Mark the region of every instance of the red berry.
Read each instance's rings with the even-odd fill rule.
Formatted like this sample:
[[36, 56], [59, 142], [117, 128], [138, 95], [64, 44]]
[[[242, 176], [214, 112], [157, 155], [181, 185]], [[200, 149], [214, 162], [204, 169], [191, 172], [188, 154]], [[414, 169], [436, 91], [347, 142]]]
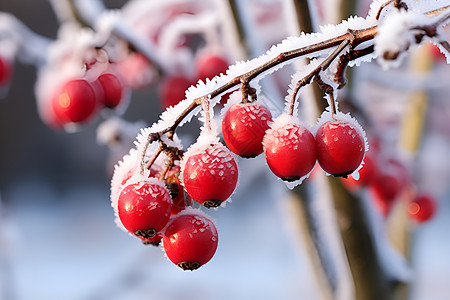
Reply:
[[148, 245], [159, 246], [159, 245], [162, 240], [163, 234], [160, 232], [159, 232], [152, 238], [147, 238], [139, 237], [144, 245]]
[[316, 162], [316, 147], [314, 137], [309, 130], [299, 124], [287, 124], [278, 128], [269, 129], [266, 134], [263, 141], [267, 163], [272, 172], [283, 180], [288, 181], [293, 181], [297, 180], [311, 172]]
[[212, 144], [202, 152], [188, 156], [182, 168], [183, 176], [183, 184], [186, 190], [193, 200], [208, 208], [213, 207], [217, 207], [224, 201], [230, 197], [236, 186], [238, 178], [238, 170], [236, 162], [227, 148], [219, 143], [217, 144]]
[[192, 203], [191, 199], [188, 196], [185, 200], [185, 194], [184, 189], [179, 178], [180, 172], [180, 168], [181, 167], [177, 166], [168, 171], [166, 175], [165, 182], [173, 201], [171, 212], [172, 215], [177, 214], [186, 208], [186, 199], [188, 202], [189, 207]]
[[205, 81], [207, 78], [211, 79], [216, 76], [222, 74], [220, 73], [225, 73], [228, 68], [228, 62], [223, 58], [219, 56], [215, 55], [203, 55], [197, 62], [197, 75], [198, 79]]
[[157, 232], [161, 231], [165, 226], [169, 220], [172, 203], [172, 200], [166, 188], [159, 184], [142, 181], [140, 182], [126, 186], [120, 193], [118, 201], [118, 215], [124, 227], [130, 232], [139, 237], [146, 238], [151, 238], [155, 236]]
[[185, 99], [185, 91], [192, 85], [191, 81], [187, 78], [183, 76], [175, 76], [173, 77], [168, 77], [164, 79], [161, 83], [159, 87], [159, 93], [163, 108], [165, 109], [171, 106], [178, 104], [181, 100]]
[[114, 74], [106, 73], [99, 76], [98, 80], [103, 88], [104, 96], [102, 103], [105, 107], [111, 108], [115, 108], [120, 102], [122, 98], [122, 94], [123, 90], [122, 84], [118, 78]]
[[435, 213], [436, 209], [436, 201], [432, 196], [428, 195], [418, 195], [414, 200], [409, 203], [408, 208], [408, 212], [410, 217], [414, 220], [420, 223], [427, 221], [433, 217]]
[[262, 141], [266, 131], [269, 127], [268, 122], [273, 120], [270, 111], [265, 106], [258, 103], [252, 103], [250, 104], [233, 104], [226, 113], [222, 121], [222, 130], [225, 143], [230, 150], [234, 153], [247, 158], [255, 157], [263, 152]]
[[373, 193], [375, 205], [378, 209], [384, 216], [388, 215], [392, 207], [395, 200], [400, 193], [401, 189], [401, 185], [398, 179], [395, 175], [387, 174], [379, 174], [374, 180], [371, 184], [370, 187]]
[[10, 82], [12, 74], [12, 68], [11, 64], [8, 60], [3, 57], [0, 56], [0, 87], [5, 85]]
[[131, 53], [130, 55], [118, 64], [118, 71], [121, 79], [127, 87], [134, 89], [138, 89], [143, 88], [149, 85], [152, 81], [155, 76], [153, 66], [145, 56], [139, 53]]
[[163, 241], [164, 249], [169, 259], [175, 264], [184, 270], [194, 270], [210, 261], [216, 251], [218, 243], [218, 232], [213, 222], [208, 218], [199, 214], [185, 214], [174, 217], [168, 224], [164, 234]]
[[357, 180], [353, 179], [353, 177], [341, 178], [341, 180], [346, 187], [351, 190], [354, 190], [367, 185], [369, 184], [375, 179], [377, 171], [377, 167], [375, 162], [371, 155], [366, 155], [364, 158], [364, 164], [360, 170], [359, 171], [360, 178]]
[[80, 79], [76, 80], [71, 80], [65, 83], [53, 99], [52, 106], [56, 116], [62, 123], [79, 122], [87, 121], [91, 117], [92, 117], [96, 109], [96, 95], [94, 90], [90, 84], [85, 80]]
[[316, 133], [317, 157], [319, 164], [324, 171], [335, 176], [340, 176], [345, 177], [357, 169], [363, 160], [365, 152], [365, 141], [360, 131], [351, 123], [344, 121], [327, 121], [321, 126], [319, 128]]

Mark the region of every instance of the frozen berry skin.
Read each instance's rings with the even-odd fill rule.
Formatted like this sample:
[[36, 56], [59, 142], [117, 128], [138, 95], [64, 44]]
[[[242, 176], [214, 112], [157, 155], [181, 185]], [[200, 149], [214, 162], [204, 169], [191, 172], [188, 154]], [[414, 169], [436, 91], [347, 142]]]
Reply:
[[181, 76], [171, 76], [173, 77], [168, 77], [163, 80], [160, 84], [159, 89], [159, 94], [161, 102], [162, 108], [166, 109], [171, 106], [173, 106], [177, 104], [185, 98], [185, 91], [193, 84], [187, 77]]
[[364, 157], [365, 151], [365, 142], [363, 137], [359, 130], [351, 123], [344, 121], [329, 121], [323, 124], [317, 131], [315, 136], [317, 148], [317, 159], [322, 169], [331, 175], [345, 177], [357, 169], [360, 165]]
[[269, 129], [266, 133], [263, 142], [265, 150], [266, 160], [271, 171], [277, 176], [286, 181], [293, 181], [297, 180], [311, 172], [316, 162], [316, 149], [314, 137], [311, 132], [302, 125], [292, 124], [288, 124], [276, 129]]
[[194, 270], [210, 261], [216, 251], [218, 243], [218, 232], [213, 222], [204, 216], [195, 214], [176, 215], [168, 224], [163, 237], [163, 246], [168, 259], [184, 270]]
[[227, 148], [218, 142], [209, 146], [203, 152], [191, 155], [187, 159], [182, 170], [183, 174], [183, 184], [187, 192], [193, 200], [208, 208], [217, 207], [231, 196], [236, 187], [238, 178], [238, 170], [236, 162]]
[[115, 108], [120, 102], [122, 98], [123, 88], [122, 84], [118, 78], [114, 74], [106, 73], [99, 76], [98, 79], [99, 83], [100, 83], [104, 93], [104, 97], [102, 103], [106, 107], [111, 108]]
[[433, 197], [429, 195], [423, 194], [424, 195], [419, 195], [412, 201], [408, 205], [408, 213], [411, 219], [415, 220], [418, 224], [419, 223], [425, 222], [429, 220], [435, 215], [436, 209], [436, 202]]
[[79, 79], [75, 80], [71, 80], [65, 83], [59, 90], [53, 99], [52, 104], [53, 109], [58, 120], [63, 124], [73, 122], [82, 122], [86, 121], [92, 117], [96, 110], [97, 102], [96, 94], [92, 86], [85, 79]]
[[131, 233], [138, 237], [147, 239], [152, 238], [165, 227], [169, 219], [172, 205], [172, 200], [166, 188], [159, 184], [142, 182], [127, 185], [121, 192], [118, 201], [118, 216], [124, 227]]
[[204, 55], [200, 57], [200, 58], [197, 62], [197, 77], [203, 81], [207, 79], [211, 79], [216, 76], [222, 74], [220, 73], [225, 73], [228, 67], [228, 62], [223, 58], [217, 55], [207, 54], [209, 55]]
[[272, 121], [272, 117], [270, 112], [264, 105], [257, 103], [252, 103], [250, 104], [234, 104], [226, 112], [222, 121], [222, 132], [225, 143], [232, 152], [245, 158], [251, 158], [257, 156], [263, 152], [263, 148], [262, 141], [266, 131], [269, 127], [268, 122]]

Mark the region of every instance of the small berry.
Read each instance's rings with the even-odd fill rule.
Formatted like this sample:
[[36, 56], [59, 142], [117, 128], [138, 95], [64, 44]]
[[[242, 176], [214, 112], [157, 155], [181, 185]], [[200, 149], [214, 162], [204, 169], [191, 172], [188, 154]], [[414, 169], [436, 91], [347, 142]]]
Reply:
[[377, 208], [384, 216], [388, 215], [397, 197], [401, 191], [401, 183], [395, 175], [382, 173], [378, 175], [370, 185], [370, 189], [372, 190], [374, 198], [374, 203]]
[[162, 240], [163, 234], [160, 232], [159, 232], [152, 238], [147, 238], [139, 237], [143, 244], [146, 245], [159, 246]]
[[165, 231], [163, 238], [163, 246], [168, 259], [184, 270], [194, 270], [207, 263], [214, 255], [216, 251], [218, 243], [218, 232], [213, 222], [208, 218], [199, 214], [187, 214], [176, 216], [169, 222]]
[[53, 109], [57, 118], [61, 123], [80, 122], [86, 121], [91, 117], [92, 117], [96, 109], [96, 94], [92, 86], [84, 79], [78, 79], [76, 80], [71, 80], [65, 83], [58, 92], [53, 99], [52, 104]]
[[163, 108], [165, 109], [169, 107], [177, 104], [185, 98], [185, 92], [193, 83], [187, 78], [183, 76], [174, 76], [172, 77], [168, 77], [164, 79], [161, 83], [159, 87], [159, 93]]
[[236, 187], [238, 178], [238, 170], [236, 162], [227, 148], [219, 143], [217, 144], [212, 144], [208, 147], [203, 152], [191, 155], [187, 159], [182, 170], [183, 174], [183, 184], [186, 190], [193, 200], [208, 208], [213, 207], [217, 207], [224, 201], [230, 197]]
[[[165, 178], [165, 183], [168, 190], [172, 198], [173, 202], [171, 210], [171, 215], [177, 214], [186, 208], [186, 204], [190, 205], [193, 203], [189, 197], [185, 197], [185, 192], [183, 187], [179, 178], [180, 174], [180, 168], [181, 167], [177, 166], [168, 171]], [[188, 201], [188, 203], [185, 202]]]
[[266, 134], [263, 141], [267, 163], [273, 173], [285, 181], [293, 181], [297, 180], [311, 172], [316, 162], [316, 149], [314, 137], [308, 129], [299, 124], [287, 124], [277, 128], [267, 130]]
[[111, 108], [115, 108], [120, 102], [122, 98], [123, 86], [119, 79], [114, 74], [108, 73], [100, 75], [97, 79], [103, 88], [104, 96], [102, 103], [105, 107]]
[[251, 103], [249, 104], [235, 104], [231, 106], [225, 114], [222, 123], [222, 130], [225, 143], [232, 152], [243, 157], [248, 158], [255, 157], [263, 152], [262, 141], [266, 131], [269, 127], [268, 122], [272, 121], [272, 117], [270, 112], [264, 105], [257, 103]]
[[10, 62], [5, 58], [0, 56], [0, 87], [5, 85], [9, 83], [11, 79], [12, 75], [12, 66]]
[[428, 195], [419, 195], [412, 201], [408, 205], [408, 212], [410, 217], [417, 222], [420, 223], [427, 221], [433, 217], [435, 213], [436, 209], [436, 201], [432, 196]]
[[147, 239], [152, 238], [165, 227], [169, 219], [172, 205], [172, 200], [166, 188], [159, 184], [142, 181], [138, 183], [127, 185], [120, 193], [118, 201], [118, 215], [124, 227], [136, 236]]
[[353, 179], [353, 177], [341, 178], [342, 183], [350, 190], [355, 190], [371, 183], [375, 179], [377, 171], [377, 167], [373, 157], [370, 155], [366, 155], [364, 158], [364, 164], [359, 171], [360, 178], [357, 180]]
[[220, 73], [225, 73], [228, 67], [228, 62], [223, 58], [219, 56], [215, 55], [205, 55], [200, 57], [200, 58], [197, 62], [197, 78], [204, 81], [208, 78], [211, 79], [216, 76], [222, 74]]
[[351, 123], [344, 121], [327, 121], [321, 126], [319, 128], [316, 133], [317, 157], [319, 164], [324, 171], [335, 176], [339, 176], [346, 177], [357, 169], [360, 165], [364, 157], [365, 151], [365, 141], [360, 131]]

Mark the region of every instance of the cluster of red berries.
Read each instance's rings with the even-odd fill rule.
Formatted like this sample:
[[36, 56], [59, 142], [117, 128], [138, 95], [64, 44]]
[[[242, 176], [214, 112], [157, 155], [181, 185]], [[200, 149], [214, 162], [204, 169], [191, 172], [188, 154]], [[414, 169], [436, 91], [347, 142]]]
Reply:
[[[165, 109], [171, 106], [178, 104], [181, 100], [185, 99], [185, 91], [199, 80], [205, 81], [206, 79], [210, 79], [225, 72], [228, 67], [228, 63], [226, 59], [219, 55], [213, 54], [204, 54], [206, 55], [199, 56], [199, 58], [196, 62], [194, 79], [184, 75], [175, 75], [166, 77], [161, 83], [159, 87], [159, 91], [162, 107]], [[223, 97], [222, 103], [227, 100]]]
[[121, 81], [117, 75], [113, 73], [106, 72], [101, 74], [93, 80], [88, 81], [88, 78], [76, 78], [65, 81], [56, 91], [53, 96], [51, 103], [51, 110], [53, 117], [50, 121], [50, 125], [59, 128], [70, 123], [83, 123], [92, 119], [101, 108], [106, 108], [113, 109], [117, 107], [124, 98], [124, 87]]
[[232, 152], [246, 158], [255, 157], [264, 152], [270, 170], [277, 176], [286, 181], [296, 181], [309, 174], [314, 167], [317, 161], [324, 171], [332, 175], [345, 177], [355, 171], [360, 165], [364, 157], [366, 145], [363, 132], [354, 124], [347, 120], [333, 119], [322, 123], [317, 130], [315, 136], [296, 118], [285, 114], [280, 116], [273, 123], [271, 113], [264, 105], [257, 103], [250, 103], [246, 104], [234, 104], [226, 112], [222, 121], [222, 130], [225, 143]]
[[[146, 244], [158, 245], [162, 241], [164, 251], [170, 260], [184, 270], [194, 270], [205, 264], [213, 257], [218, 245], [218, 233], [214, 223], [207, 214], [191, 207], [192, 199], [207, 208], [220, 206], [233, 192], [237, 184], [238, 176], [237, 164], [228, 149], [219, 143], [201, 145], [194, 145], [184, 154], [181, 162], [165, 173], [155, 164], [150, 169], [148, 179], [136, 173], [136, 169], [133, 165], [126, 170], [120, 170], [120, 174], [113, 176], [113, 182], [119, 180], [118, 186], [112, 188], [116, 191], [112, 198], [117, 197], [117, 215], [121, 224], [128, 232], [142, 240]], [[119, 166], [116, 170], [124, 167]], [[118, 176], [122, 178], [115, 179]]]

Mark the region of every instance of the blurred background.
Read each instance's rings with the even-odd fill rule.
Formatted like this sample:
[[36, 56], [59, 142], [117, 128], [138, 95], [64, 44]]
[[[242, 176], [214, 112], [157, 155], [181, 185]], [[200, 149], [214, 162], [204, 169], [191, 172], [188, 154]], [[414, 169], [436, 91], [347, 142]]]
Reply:
[[[288, 189], [268, 171], [263, 158], [240, 161], [241, 181], [231, 204], [217, 211], [207, 211], [218, 222], [219, 236], [219, 248], [211, 262], [194, 272], [183, 272], [167, 260], [160, 248], [145, 246], [116, 227], [109, 197], [113, 158], [108, 147], [96, 144], [96, 129], [100, 121], [94, 120], [75, 133], [53, 130], [43, 123], [37, 112], [34, 90], [37, 70], [34, 66], [15, 63], [13, 73], [13, 80], [5, 97], [0, 102], [0, 300], [141, 299], [319, 299], [319, 288], [313, 276], [314, 271], [292, 215]], [[449, 161], [447, 155], [450, 143], [450, 112], [448, 94], [437, 94], [428, 113], [436, 113], [428, 128], [440, 128], [440, 135], [425, 135], [427, 155], [423, 165], [433, 166], [423, 171], [423, 186], [439, 181], [438, 208], [435, 218], [414, 228], [411, 237], [410, 265], [412, 270], [409, 300], [450, 300], [450, 238], [447, 231], [450, 225]], [[50, 3], [44, 0], [1, 1], [0, 11], [12, 13], [27, 26], [40, 35], [56, 38], [58, 21]], [[143, 120], [149, 124], [157, 120], [162, 110], [155, 87], [133, 92], [133, 100], [123, 117], [128, 120]], [[381, 110], [384, 101], [375, 88], [372, 97], [379, 101], [366, 109]], [[126, 1], [104, 1], [107, 8], [120, 8]], [[362, 89], [373, 69], [353, 75], [360, 76]], [[393, 88], [394, 95], [402, 94], [402, 90]], [[415, 177], [422, 176], [419, 169]], [[269, 4], [277, 1], [261, 1]]]

